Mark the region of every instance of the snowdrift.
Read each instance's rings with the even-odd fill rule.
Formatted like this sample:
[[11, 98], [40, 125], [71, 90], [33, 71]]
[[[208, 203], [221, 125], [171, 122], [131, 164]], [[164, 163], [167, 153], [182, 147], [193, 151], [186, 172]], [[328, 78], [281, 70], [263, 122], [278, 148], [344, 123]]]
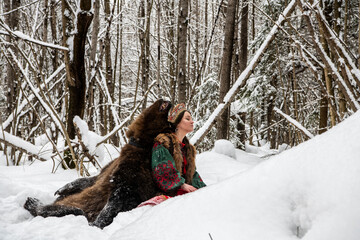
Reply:
[[[326, 133], [304, 143], [297, 147], [282, 153], [246, 172], [239, 174], [232, 178], [200, 190], [190, 195], [171, 200], [149, 210], [137, 221], [113, 234], [112, 239], [210, 239], [209, 233], [213, 239], [299, 239], [325, 239], [329, 240], [352, 239], [356, 240], [360, 239], [360, 186], [360, 111], [341, 124]], [[219, 157], [218, 163], [221, 168], [222, 161]], [[200, 160], [206, 162], [206, 158]]]
[[61, 218], [33, 218], [22, 206], [27, 196], [35, 196], [48, 203], [54, 200], [53, 193], [57, 188], [77, 177], [75, 172], [61, 171], [55, 174], [48, 173], [52, 163], [37, 163], [31, 166], [13, 167], [0, 166], [0, 239], [148, 239], [197, 239], [216, 240], [225, 239], [268, 240], [297, 239], [356, 240], [360, 239], [360, 229], [357, 225], [360, 221], [360, 111], [331, 130], [296, 147], [263, 161], [258, 157], [236, 150], [236, 156], [224, 154], [223, 148], [218, 146], [223, 151], [211, 151], [199, 155], [197, 164], [199, 172], [209, 186], [196, 192], [168, 200], [155, 207], [146, 206], [129, 212], [119, 214], [111, 225], [102, 230], [88, 226], [85, 217], [68, 216]]

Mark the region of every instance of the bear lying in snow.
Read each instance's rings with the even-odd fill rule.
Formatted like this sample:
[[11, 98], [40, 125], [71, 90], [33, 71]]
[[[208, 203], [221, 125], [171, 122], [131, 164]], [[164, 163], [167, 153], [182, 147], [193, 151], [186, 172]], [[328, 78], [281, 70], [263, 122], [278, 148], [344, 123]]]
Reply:
[[44, 217], [55, 216], [59, 217], [71, 214], [76, 215], [84, 215], [88, 220], [90, 224], [102, 228], [112, 223], [113, 219], [119, 212], [128, 211], [136, 207], [142, 202], [147, 200], [161, 193], [152, 179], [151, 170], [151, 152], [154, 138], [160, 133], [169, 131], [169, 125], [167, 121], [168, 112], [171, 106], [170, 102], [159, 100], [143, 111], [130, 126], [126, 134], [130, 141], [129, 143], [122, 147], [121, 152], [119, 157], [104, 167], [98, 176], [87, 178], [80, 178], [66, 185], [58, 190], [55, 194], [59, 195], [58, 199], [52, 204], [48, 205], [43, 205], [38, 199], [29, 197], [23, 206], [34, 216], [40, 216]]

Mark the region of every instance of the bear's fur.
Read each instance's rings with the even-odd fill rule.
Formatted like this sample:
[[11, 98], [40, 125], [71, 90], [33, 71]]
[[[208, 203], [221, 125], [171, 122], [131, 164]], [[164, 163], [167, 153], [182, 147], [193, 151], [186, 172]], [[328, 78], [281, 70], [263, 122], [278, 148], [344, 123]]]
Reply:
[[170, 128], [167, 119], [168, 112], [171, 106], [170, 102], [159, 100], [143, 111], [129, 127], [126, 135], [131, 141], [122, 147], [120, 156], [103, 168], [99, 175], [94, 177], [78, 179], [64, 186], [55, 193], [59, 195], [58, 199], [51, 205], [42, 205], [40, 201], [34, 198], [28, 198], [24, 206], [32, 215], [45, 217], [52, 216], [62, 216], [70, 214], [79, 215], [84, 215], [92, 225], [102, 228], [110, 224], [118, 213], [124, 211], [128, 211], [136, 207], [142, 202], [147, 200], [161, 193], [153, 181], [151, 173], [151, 151], [154, 139], [160, 132], [169, 132]]

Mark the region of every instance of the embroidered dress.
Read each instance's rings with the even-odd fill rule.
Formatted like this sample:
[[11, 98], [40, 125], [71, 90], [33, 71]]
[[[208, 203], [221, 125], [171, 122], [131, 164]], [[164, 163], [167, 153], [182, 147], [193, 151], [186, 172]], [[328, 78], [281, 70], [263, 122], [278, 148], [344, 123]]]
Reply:
[[[174, 190], [178, 190], [177, 195], [184, 194], [180, 190], [180, 186], [185, 183], [185, 177], [187, 166], [187, 162], [185, 156], [182, 150], [183, 160], [182, 170], [176, 169], [176, 165], [173, 157], [170, 153], [168, 149], [164, 147], [164, 145], [158, 142], [154, 144], [152, 152], [152, 173], [153, 177], [159, 188], [165, 192], [168, 192]], [[206, 186], [202, 180], [199, 174], [195, 171], [190, 184], [196, 188], [201, 188]], [[185, 146], [181, 146], [182, 148]]]

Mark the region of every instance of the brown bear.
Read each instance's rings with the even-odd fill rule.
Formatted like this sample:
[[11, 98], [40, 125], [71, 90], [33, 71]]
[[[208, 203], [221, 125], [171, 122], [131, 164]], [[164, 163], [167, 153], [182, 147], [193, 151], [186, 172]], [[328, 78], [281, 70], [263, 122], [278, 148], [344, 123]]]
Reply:
[[84, 215], [88, 220], [90, 224], [102, 228], [110, 224], [119, 212], [128, 211], [136, 207], [142, 202], [147, 200], [161, 193], [152, 179], [151, 170], [151, 149], [153, 145], [154, 138], [160, 133], [170, 131], [169, 125], [167, 121], [168, 112], [172, 103], [160, 99], [142, 112], [130, 126], [126, 134], [130, 141], [122, 147], [119, 158], [115, 159], [102, 169], [99, 175], [94, 177], [78, 179], [66, 185], [58, 190], [55, 194], [59, 195], [58, 199], [52, 204], [48, 205], [43, 205], [38, 199], [29, 197], [23, 206], [34, 216], [55, 216], [59, 217], [71, 214], [78, 215]]

